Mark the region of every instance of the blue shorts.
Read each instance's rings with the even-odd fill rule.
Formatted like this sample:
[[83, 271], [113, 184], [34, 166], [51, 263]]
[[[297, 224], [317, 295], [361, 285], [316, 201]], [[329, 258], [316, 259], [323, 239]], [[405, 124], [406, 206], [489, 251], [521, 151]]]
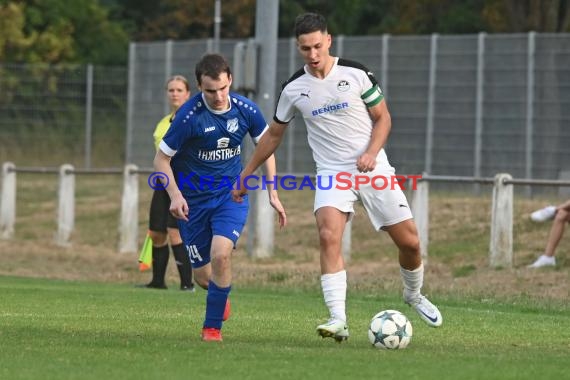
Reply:
[[210, 199], [199, 204], [189, 206], [188, 222], [182, 220], [178, 220], [180, 233], [182, 239], [188, 250], [191, 263], [193, 268], [199, 268], [209, 263], [211, 259], [210, 254], [212, 239], [214, 235], [222, 236], [231, 240], [234, 244], [234, 248], [241, 234], [247, 219], [249, 204], [247, 195], [244, 196], [242, 203], [234, 202], [231, 197], [231, 193], [228, 192], [215, 198]]

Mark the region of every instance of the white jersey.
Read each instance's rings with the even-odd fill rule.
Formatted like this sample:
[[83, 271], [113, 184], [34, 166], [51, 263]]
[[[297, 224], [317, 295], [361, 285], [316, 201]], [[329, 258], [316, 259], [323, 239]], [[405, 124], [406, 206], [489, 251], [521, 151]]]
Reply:
[[[335, 57], [333, 67], [323, 80], [309, 74], [305, 67], [296, 72], [284, 85], [277, 104], [274, 120], [280, 123], [289, 123], [294, 116], [296, 109], [302, 116], [308, 129], [308, 141], [313, 153], [313, 157], [317, 165], [317, 172], [324, 170], [355, 172], [356, 162], [368, 147], [372, 133], [373, 123], [367, 109], [383, 101], [383, 95], [373, 74], [361, 64]], [[384, 149], [377, 154], [377, 169], [393, 170], [388, 161]]]

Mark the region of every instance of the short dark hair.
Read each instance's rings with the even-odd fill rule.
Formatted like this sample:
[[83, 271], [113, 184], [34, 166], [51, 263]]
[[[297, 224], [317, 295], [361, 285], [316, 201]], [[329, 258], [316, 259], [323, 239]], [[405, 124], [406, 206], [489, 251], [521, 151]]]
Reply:
[[218, 54], [205, 54], [196, 65], [195, 72], [197, 82], [200, 86], [202, 75], [207, 76], [213, 79], [219, 79], [220, 75], [225, 72], [230, 78], [231, 74], [231, 70], [229, 65], [226, 59], [222, 55]]
[[301, 35], [315, 32], [320, 31], [324, 33], [327, 32], [327, 22], [324, 16], [320, 14], [314, 13], [306, 13], [296, 17], [294, 30], [296, 39]]

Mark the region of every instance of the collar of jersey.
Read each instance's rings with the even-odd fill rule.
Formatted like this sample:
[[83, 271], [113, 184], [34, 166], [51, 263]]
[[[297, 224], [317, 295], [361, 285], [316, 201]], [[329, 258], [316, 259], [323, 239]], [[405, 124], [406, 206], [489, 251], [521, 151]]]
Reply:
[[335, 70], [338, 64], [338, 61], [339, 57], [333, 57], [333, 64], [330, 69], [326, 76], [321, 79], [312, 74], [308, 68], [306, 64], [304, 67], [304, 70], [307, 75], [316, 80], [320, 81], [328, 79]]
[[224, 114], [230, 111], [232, 107], [231, 97], [228, 95], [229, 108], [225, 110], [221, 111], [213, 110], [215, 109], [210, 108], [205, 98], [204, 99], [204, 95], [202, 92], [201, 96], [204, 104], [209, 111], [215, 114]]

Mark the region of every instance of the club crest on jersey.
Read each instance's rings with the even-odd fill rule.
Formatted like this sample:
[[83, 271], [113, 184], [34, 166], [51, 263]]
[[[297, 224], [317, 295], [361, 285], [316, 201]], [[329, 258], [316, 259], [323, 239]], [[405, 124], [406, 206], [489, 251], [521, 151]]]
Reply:
[[220, 149], [227, 148], [229, 144], [230, 140], [229, 138], [225, 137], [224, 137], [217, 140], [217, 148]]
[[350, 85], [348, 81], [344, 80], [340, 80], [337, 85], [337, 89], [342, 92], [348, 91], [350, 89]]
[[238, 120], [239, 119], [235, 118], [227, 121], [227, 131], [231, 133], [233, 133], [237, 131], [239, 126], [238, 124]]

